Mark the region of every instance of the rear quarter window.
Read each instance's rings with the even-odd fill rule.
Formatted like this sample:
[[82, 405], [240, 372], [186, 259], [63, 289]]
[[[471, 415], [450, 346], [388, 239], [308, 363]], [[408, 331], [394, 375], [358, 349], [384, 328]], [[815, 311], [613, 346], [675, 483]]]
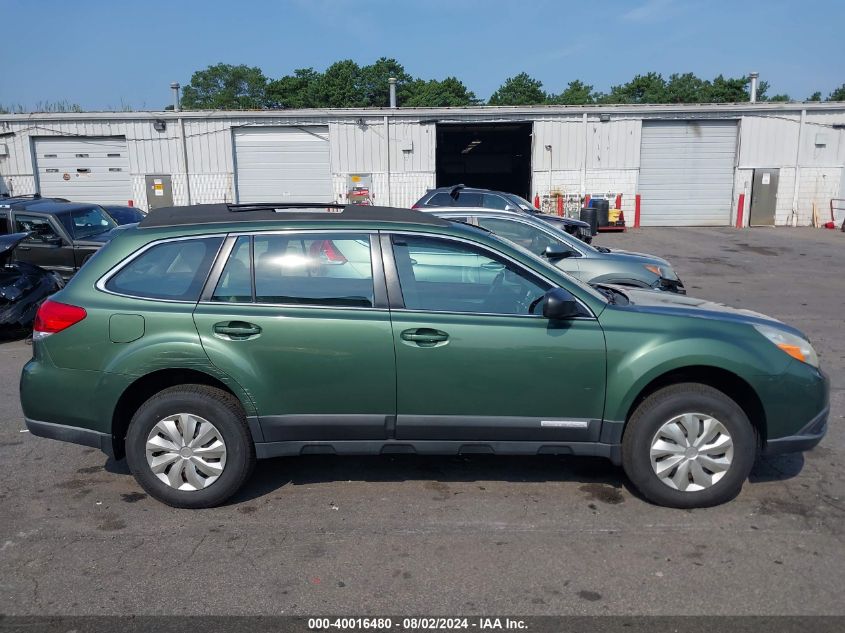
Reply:
[[198, 301], [204, 283], [222, 242], [223, 237], [214, 237], [164, 242], [154, 245], [133, 259], [109, 279], [105, 285], [106, 290], [119, 294], [142, 298], [187, 301]]

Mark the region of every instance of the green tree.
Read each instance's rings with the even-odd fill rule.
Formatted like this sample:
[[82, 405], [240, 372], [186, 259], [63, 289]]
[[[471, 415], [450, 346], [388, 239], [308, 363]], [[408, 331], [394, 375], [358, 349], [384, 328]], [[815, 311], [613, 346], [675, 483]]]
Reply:
[[711, 103], [736, 103], [749, 101], [749, 94], [746, 88], [748, 81], [746, 77], [734, 78], [726, 78], [720, 74], [710, 83], [706, 91], [706, 97], [703, 101]]
[[526, 73], [522, 72], [513, 77], [508, 78], [492, 95], [489, 100], [489, 105], [533, 105], [546, 103], [548, 97], [542, 88], [542, 82], [532, 78]]
[[307, 92], [315, 107], [334, 108], [359, 108], [368, 106], [361, 69], [353, 60], [343, 60], [334, 63], [312, 84]]
[[279, 79], [270, 81], [267, 86], [267, 102], [270, 107], [279, 108], [306, 108], [317, 107], [312, 98], [313, 87], [322, 75], [312, 68], [294, 69], [294, 74], [285, 76]]
[[666, 80], [658, 73], [651, 72], [644, 75], [637, 75], [628, 83], [616, 86], [612, 86], [609, 94], [603, 97], [604, 103], [628, 103], [632, 104], [663, 103], [667, 102]]
[[193, 73], [189, 84], [184, 87], [181, 104], [184, 109], [259, 109], [266, 106], [267, 79], [260, 68], [243, 65], [235, 66], [221, 63]]
[[682, 74], [671, 74], [666, 85], [666, 101], [669, 103], [701, 103], [706, 101], [706, 97], [711, 84], [710, 82], [699, 78], [692, 73], [686, 73]]
[[402, 64], [394, 59], [382, 57], [372, 64], [362, 67], [360, 71], [361, 81], [361, 86], [367, 106], [374, 107], [389, 107], [389, 84], [387, 80], [391, 77], [396, 78], [397, 101], [401, 105], [410, 96], [406, 88], [414, 80], [405, 70]]
[[830, 93], [826, 101], [845, 101], [845, 84], [843, 84], [837, 88]]
[[461, 81], [454, 77], [448, 77], [442, 81], [417, 79], [408, 84], [406, 88], [406, 98], [400, 101], [400, 105], [411, 107], [457, 107], [474, 105], [478, 103], [476, 95], [465, 86]]
[[558, 95], [550, 95], [548, 100], [551, 103], [559, 105], [580, 105], [591, 104], [595, 102], [595, 95], [593, 91], [593, 86], [584, 83], [579, 80], [574, 80], [569, 82], [567, 88]]
[[807, 101], [812, 102], [818, 102], [822, 101], [822, 97], [821, 93], [822, 92], [816, 91], [807, 98]]

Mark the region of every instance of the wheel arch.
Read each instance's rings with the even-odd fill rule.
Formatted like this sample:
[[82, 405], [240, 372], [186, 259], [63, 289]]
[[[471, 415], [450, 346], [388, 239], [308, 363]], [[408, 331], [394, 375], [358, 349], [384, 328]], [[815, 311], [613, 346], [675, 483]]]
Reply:
[[627, 408], [623, 435], [632, 414], [641, 403], [652, 394], [662, 388], [679, 383], [692, 382], [707, 385], [722, 392], [736, 402], [748, 417], [757, 434], [759, 443], [764, 444], [768, 436], [766, 414], [761, 400], [755, 389], [746, 381], [735, 373], [720, 367], [701, 365], [691, 365], [670, 370], [659, 375], [646, 384], [636, 395]]
[[115, 406], [112, 415], [112, 440], [115, 459], [121, 459], [125, 454], [125, 438], [131, 419], [140, 406], [151, 397], [166, 388], [186, 384], [200, 384], [220, 389], [232, 395], [235, 400], [241, 405], [247, 415], [251, 408], [233, 389], [218, 378], [199, 370], [186, 368], [174, 368], [155, 371], [138, 378], [123, 390]]

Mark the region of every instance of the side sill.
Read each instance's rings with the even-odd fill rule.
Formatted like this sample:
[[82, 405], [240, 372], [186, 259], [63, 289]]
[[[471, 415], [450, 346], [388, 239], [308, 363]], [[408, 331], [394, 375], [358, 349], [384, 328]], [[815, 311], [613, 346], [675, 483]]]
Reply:
[[492, 454], [499, 455], [539, 455], [550, 454], [604, 457], [616, 465], [621, 465], [621, 446], [617, 444], [608, 444], [593, 442], [545, 442], [511, 441], [478, 442], [427, 440], [350, 440], [346, 441], [287, 441], [256, 443], [256, 455], [260, 459], [284, 456], [294, 456], [314, 454], [347, 455], [413, 454], [428, 455]]

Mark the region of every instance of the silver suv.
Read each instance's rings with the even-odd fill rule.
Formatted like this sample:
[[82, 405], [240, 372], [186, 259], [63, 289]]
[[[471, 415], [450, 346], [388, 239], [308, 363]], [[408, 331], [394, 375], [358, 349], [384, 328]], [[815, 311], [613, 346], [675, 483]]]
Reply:
[[546, 257], [560, 269], [588, 283], [601, 283], [668, 291], [685, 294], [684, 286], [672, 267], [666, 260], [651, 255], [591, 246], [563, 231], [539, 217], [528, 214], [508, 211], [496, 211], [480, 208], [446, 209], [424, 209], [440, 217], [464, 222], [481, 227], [530, 251], [534, 254]]

